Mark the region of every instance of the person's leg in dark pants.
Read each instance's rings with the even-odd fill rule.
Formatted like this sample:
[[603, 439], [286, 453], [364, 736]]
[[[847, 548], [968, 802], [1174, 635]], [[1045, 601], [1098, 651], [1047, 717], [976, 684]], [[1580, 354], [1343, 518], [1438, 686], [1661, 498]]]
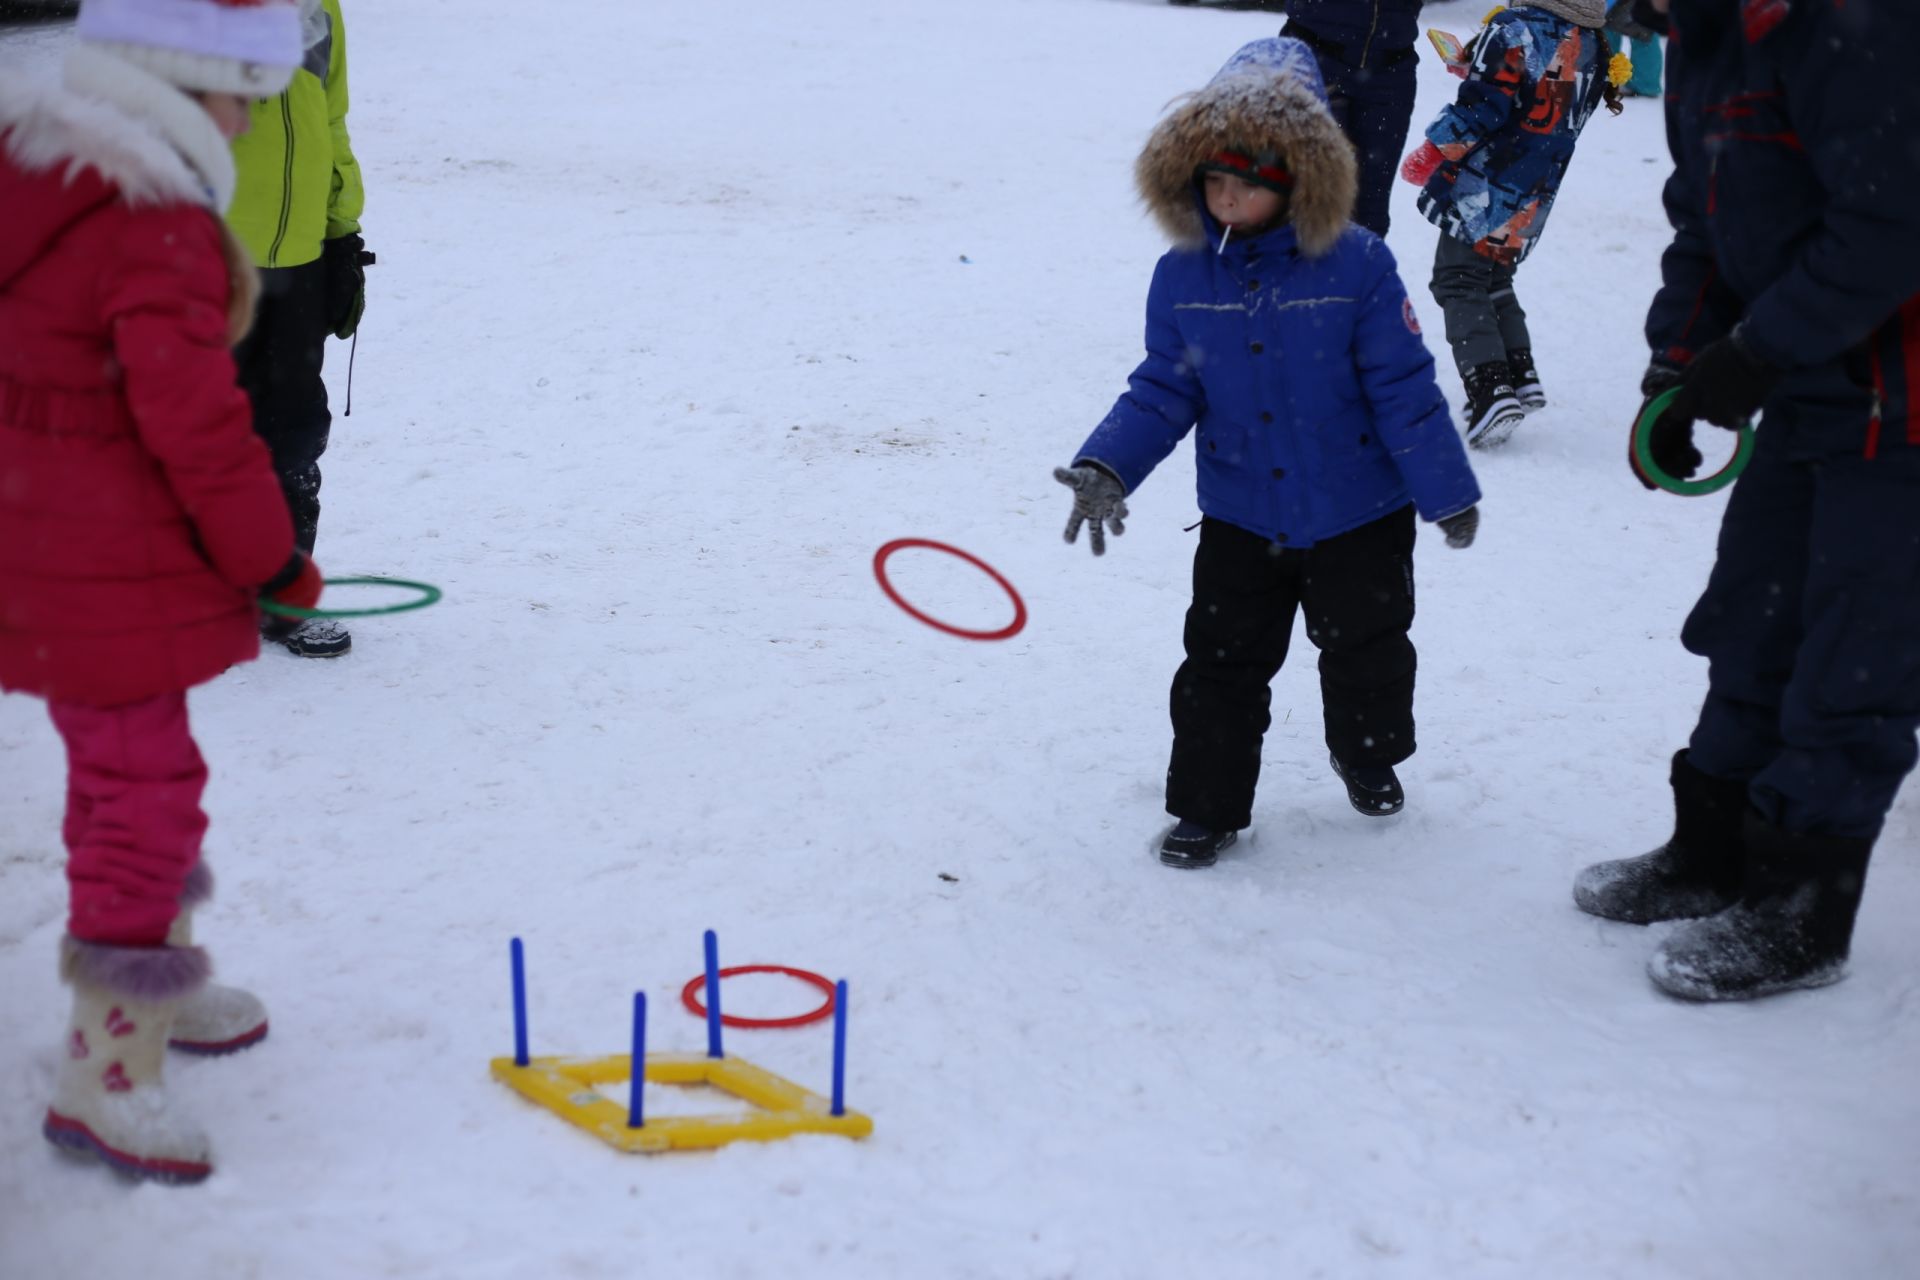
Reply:
[[1887, 811], [1917, 758], [1915, 734], [1920, 727], [1920, 539], [1914, 538], [1914, 512], [1920, 509], [1920, 449], [1897, 443], [1881, 456], [1864, 456], [1865, 431], [1844, 422], [1838, 432], [1770, 406], [1751, 465], [1733, 490], [1708, 588], [1682, 631], [1687, 649], [1709, 658], [1709, 692], [1687, 753], [1703, 771], [1747, 783], [1743, 885], [1734, 906], [1670, 934], [1648, 964], [1653, 982], [1671, 994], [1693, 1000], [1742, 999], [1830, 983], [1844, 976], [1867, 869]]
[[1350, 99], [1350, 115], [1339, 122], [1356, 149], [1358, 165], [1358, 190], [1353, 221], [1384, 238], [1388, 232], [1390, 199], [1407, 139], [1415, 97], [1415, 58], [1410, 50], [1398, 63], [1348, 73], [1346, 89]]
[[1496, 303], [1495, 293], [1502, 290], [1502, 267], [1466, 243], [1444, 233], [1438, 238], [1430, 292], [1443, 311], [1446, 336], [1467, 395], [1465, 432], [1469, 443], [1478, 446], [1496, 445], [1506, 440], [1523, 415], [1508, 357], [1508, 342], [1503, 334], [1501, 305], [1509, 306], [1508, 321], [1524, 334], [1524, 317], [1511, 293], [1511, 270], [1504, 270], [1506, 302]]
[[294, 267], [262, 271], [262, 295], [254, 328], [235, 351], [240, 381], [253, 406], [255, 430], [269, 448], [293, 518], [298, 546], [313, 551], [320, 510], [320, 459], [327, 445], [331, 420], [322, 368], [327, 331], [324, 261]]
[[1505, 362], [1507, 348], [1494, 298], [1496, 264], [1464, 242], [1444, 233], [1438, 237], [1430, 292], [1443, 313], [1446, 338], [1463, 381], [1475, 368]]
[[[320, 514], [321, 458], [327, 446], [332, 421], [321, 371], [327, 334], [326, 266], [323, 259], [297, 267], [262, 271], [262, 296], [253, 330], [235, 351], [240, 383], [252, 402], [255, 430], [269, 448], [293, 521], [297, 546], [312, 553]], [[275, 618], [263, 628], [263, 635], [299, 656], [331, 658], [351, 649], [351, 633], [336, 620], [312, 619], [301, 622]]]
[[1270, 684], [1285, 659], [1300, 598], [1300, 574], [1307, 552], [1289, 550], [1230, 524], [1209, 518], [1204, 521], [1193, 570], [1193, 597], [1184, 628], [1186, 659], [1176, 673], [1169, 696], [1174, 741], [1168, 773], [1166, 811], [1214, 831], [1236, 831], [1250, 826], [1252, 804], [1260, 770], [1262, 739], [1270, 724]]
[[1413, 553], [1415, 526], [1413, 507], [1408, 507], [1314, 546], [1308, 551], [1301, 589], [1307, 636], [1318, 647], [1327, 746], [1347, 778], [1393, 767], [1415, 751], [1413, 703], [1417, 657], [1409, 635], [1414, 616]]

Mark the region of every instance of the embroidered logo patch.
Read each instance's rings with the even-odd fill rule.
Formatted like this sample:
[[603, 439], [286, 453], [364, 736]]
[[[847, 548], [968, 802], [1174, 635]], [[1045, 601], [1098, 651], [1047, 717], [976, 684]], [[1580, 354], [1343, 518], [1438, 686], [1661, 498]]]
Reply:
[[1421, 336], [1422, 332], [1410, 299], [1403, 299], [1403, 320], [1409, 332], [1416, 336]]

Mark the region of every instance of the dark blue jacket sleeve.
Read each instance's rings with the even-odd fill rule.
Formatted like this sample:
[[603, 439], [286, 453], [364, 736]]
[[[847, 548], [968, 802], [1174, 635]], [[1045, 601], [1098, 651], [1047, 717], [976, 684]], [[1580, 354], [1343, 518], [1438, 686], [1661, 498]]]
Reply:
[[[1649, 311], [1645, 331], [1653, 361], [1684, 368], [1702, 347], [1732, 331], [1744, 308], [1720, 278], [1706, 233], [1701, 175], [1692, 171], [1675, 147], [1676, 168], [1666, 183], [1662, 199], [1674, 236], [1661, 258], [1662, 283]], [[1673, 118], [1678, 108], [1668, 105], [1670, 146], [1677, 123]]]
[[1422, 517], [1430, 521], [1444, 519], [1478, 503], [1481, 495], [1464, 448], [1434, 374], [1434, 361], [1415, 325], [1412, 308], [1387, 245], [1370, 237], [1366, 290], [1356, 325], [1354, 351], [1360, 382], [1381, 442], [1388, 449]]
[[1920, 5], [1884, 2], [1871, 4], [1800, 4], [1793, 17], [1770, 37], [1782, 45], [1785, 95], [1796, 133], [1829, 198], [1822, 221], [1785, 274], [1752, 302], [1743, 332], [1760, 357], [1780, 367], [1806, 366], [1835, 358], [1867, 337], [1920, 290], [1920, 182], [1913, 142], [1920, 129], [1920, 80], [1911, 63], [1920, 41]]
[[1185, 344], [1174, 323], [1172, 278], [1177, 251], [1164, 255], [1156, 267], [1147, 301], [1146, 355], [1129, 379], [1129, 386], [1076, 453], [1076, 461], [1096, 460], [1115, 472], [1130, 494], [1194, 426], [1204, 407], [1204, 391]]

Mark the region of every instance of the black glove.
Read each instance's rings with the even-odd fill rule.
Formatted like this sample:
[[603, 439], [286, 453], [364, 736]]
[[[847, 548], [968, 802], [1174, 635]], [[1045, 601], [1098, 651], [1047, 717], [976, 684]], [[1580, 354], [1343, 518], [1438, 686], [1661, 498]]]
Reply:
[[1075, 543], [1082, 524], [1090, 521], [1090, 545], [1094, 556], [1103, 555], [1105, 550], [1105, 527], [1109, 525], [1116, 536], [1124, 533], [1123, 521], [1128, 515], [1122, 482], [1106, 466], [1090, 460], [1077, 462], [1070, 468], [1054, 468], [1054, 479], [1074, 490], [1074, 508], [1064, 532], [1065, 542]]
[[326, 313], [328, 329], [339, 339], [348, 339], [356, 330], [365, 308], [365, 267], [374, 263], [375, 256], [365, 250], [364, 241], [357, 233], [323, 241], [323, 260], [325, 264]]
[[[1676, 402], [1656, 420], [1650, 432], [1649, 451], [1656, 466], [1665, 473], [1679, 479], [1691, 479], [1704, 460], [1692, 441], [1692, 418], [1675, 414], [1679, 402], [1676, 396]], [[1639, 420], [1652, 400], [1681, 381], [1682, 371], [1670, 365], [1655, 361], [1646, 371], [1641, 386], [1643, 398], [1640, 409], [1636, 414], [1634, 431], [1629, 433], [1629, 464], [1639, 482], [1651, 492], [1659, 487], [1642, 469], [1633, 443]]]
[[1479, 518], [1477, 505], [1435, 522], [1445, 535], [1447, 547], [1454, 549], [1464, 549], [1471, 546], [1477, 533]]
[[1703, 420], [1725, 429], [1738, 429], [1758, 412], [1783, 373], [1762, 360], [1753, 352], [1737, 327], [1728, 336], [1708, 344], [1695, 356], [1680, 377], [1681, 392], [1674, 402], [1673, 411], [1684, 413], [1689, 420]]

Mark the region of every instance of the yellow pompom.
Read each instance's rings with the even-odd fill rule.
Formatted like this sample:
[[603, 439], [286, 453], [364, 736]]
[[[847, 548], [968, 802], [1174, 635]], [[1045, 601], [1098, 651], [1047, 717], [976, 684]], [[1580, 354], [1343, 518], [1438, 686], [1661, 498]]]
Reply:
[[1624, 53], [1614, 53], [1608, 64], [1608, 81], [1611, 86], [1618, 88], [1626, 84], [1632, 76], [1634, 68], [1631, 59]]
[[1505, 10], [1507, 6], [1503, 5], [1497, 5], [1487, 11], [1481, 20], [1481, 26], [1487, 25], [1499, 13]]

